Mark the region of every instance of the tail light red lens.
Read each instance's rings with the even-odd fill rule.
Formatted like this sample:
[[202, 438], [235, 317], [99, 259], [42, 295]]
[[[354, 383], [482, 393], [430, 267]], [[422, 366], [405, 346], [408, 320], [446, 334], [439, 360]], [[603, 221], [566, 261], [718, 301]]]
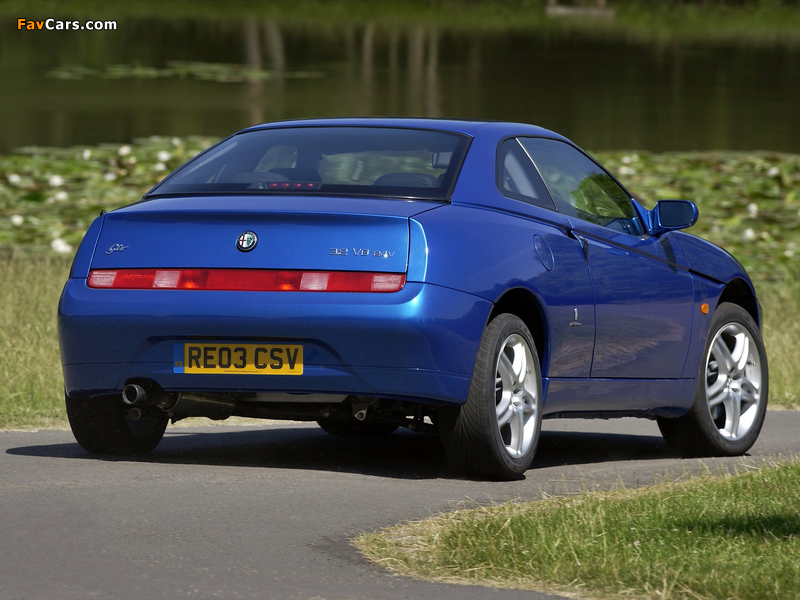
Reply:
[[121, 289], [163, 289], [229, 291], [270, 291], [369, 292], [386, 293], [400, 291], [405, 285], [405, 274], [335, 271], [325, 272], [321, 271], [224, 269], [121, 269], [117, 270], [94, 270], [89, 273], [88, 284], [90, 288]]

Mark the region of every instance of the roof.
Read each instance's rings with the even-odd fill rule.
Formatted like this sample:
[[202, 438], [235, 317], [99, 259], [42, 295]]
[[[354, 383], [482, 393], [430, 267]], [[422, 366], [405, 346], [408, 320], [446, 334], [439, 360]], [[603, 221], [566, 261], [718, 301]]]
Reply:
[[491, 133], [496, 136], [513, 135], [523, 135], [544, 136], [565, 139], [560, 135], [546, 129], [533, 125], [509, 122], [468, 120], [409, 117], [366, 117], [362, 118], [343, 118], [303, 119], [273, 122], [252, 126], [241, 131], [247, 131], [276, 128], [297, 127], [344, 126], [377, 127], [390, 127], [449, 131], [468, 135], [474, 137], [480, 132]]

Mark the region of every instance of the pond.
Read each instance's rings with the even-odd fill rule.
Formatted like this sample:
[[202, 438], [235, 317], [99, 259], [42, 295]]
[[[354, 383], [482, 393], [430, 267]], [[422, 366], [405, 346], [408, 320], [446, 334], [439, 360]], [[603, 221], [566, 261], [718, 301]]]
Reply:
[[131, 16], [118, 19], [117, 31], [16, 31], [16, 19], [4, 16], [0, 48], [0, 153], [28, 145], [62, 146], [129, 141], [146, 136], [225, 135], [251, 124], [282, 119], [330, 116], [405, 115], [522, 121], [554, 129], [591, 150], [640, 149], [656, 151], [719, 149], [800, 151], [800, 48], [794, 43], [763, 41], [631, 35], [606, 26], [576, 28], [450, 28], [437, 23], [385, 19], [325, 22], [248, 17], [154, 18]]

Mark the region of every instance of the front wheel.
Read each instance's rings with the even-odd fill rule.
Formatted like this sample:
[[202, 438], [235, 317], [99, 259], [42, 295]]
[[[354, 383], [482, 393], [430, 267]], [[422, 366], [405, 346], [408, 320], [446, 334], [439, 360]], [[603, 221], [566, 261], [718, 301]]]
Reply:
[[744, 454], [755, 443], [764, 422], [768, 393], [768, 372], [766, 352], [757, 326], [750, 314], [738, 305], [723, 302], [715, 312], [704, 352], [694, 404], [687, 414], [677, 419], [659, 418], [658, 424], [664, 439], [673, 450], [685, 456], [735, 456]]
[[506, 480], [519, 478], [529, 467], [533, 459], [540, 436], [542, 417], [542, 383], [540, 361], [530, 333], [523, 321], [514, 315], [502, 314], [492, 320], [483, 333], [467, 400], [463, 406], [442, 408], [438, 412], [442, 443], [449, 460], [458, 470], [493, 479]]
[[166, 413], [155, 407], [144, 407], [137, 413], [126, 407], [122, 401], [121, 394], [83, 399], [74, 399], [65, 395], [65, 399], [68, 419], [74, 436], [81, 447], [93, 454], [124, 455], [141, 455], [152, 451], [162, 439], [169, 419]]

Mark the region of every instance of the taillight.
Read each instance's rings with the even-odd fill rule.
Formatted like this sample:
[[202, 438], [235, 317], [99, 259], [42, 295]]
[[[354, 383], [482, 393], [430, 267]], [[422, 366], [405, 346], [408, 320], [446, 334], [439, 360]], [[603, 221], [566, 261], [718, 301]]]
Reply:
[[230, 269], [121, 269], [117, 270], [94, 270], [89, 273], [88, 284], [90, 288], [121, 289], [158, 289], [236, 291], [316, 291], [339, 292], [396, 292], [403, 288], [405, 281], [405, 274], [363, 272]]

